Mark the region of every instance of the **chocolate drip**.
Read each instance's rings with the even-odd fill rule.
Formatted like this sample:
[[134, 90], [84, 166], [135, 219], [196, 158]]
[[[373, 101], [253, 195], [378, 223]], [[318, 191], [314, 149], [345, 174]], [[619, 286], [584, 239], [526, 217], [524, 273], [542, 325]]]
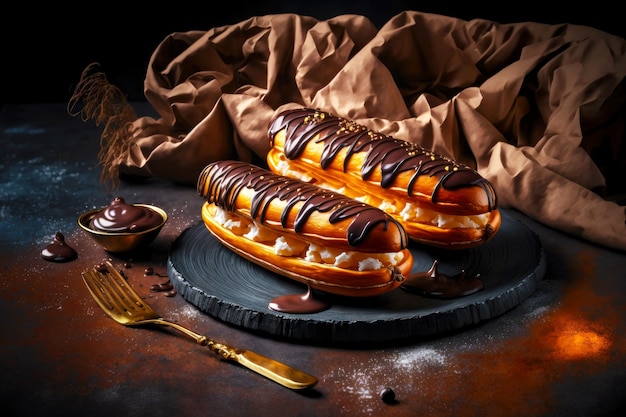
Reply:
[[428, 297], [444, 299], [453, 299], [473, 294], [483, 289], [485, 285], [479, 275], [472, 275], [463, 270], [457, 274], [450, 276], [440, 273], [438, 267], [438, 261], [436, 259], [428, 271], [413, 273], [408, 276], [401, 288], [409, 292], [419, 294]]
[[381, 174], [381, 186], [386, 189], [393, 184], [400, 173], [414, 171], [406, 191], [410, 197], [413, 193], [414, 185], [419, 177], [424, 175], [437, 178], [438, 182], [431, 195], [431, 201], [436, 204], [440, 188], [451, 190], [475, 186], [482, 188], [487, 196], [489, 203], [489, 210], [493, 210], [497, 204], [495, 191], [491, 183], [484, 178], [476, 171], [447, 157], [437, 154], [418, 145], [378, 133], [354, 122], [317, 110], [304, 108], [295, 110], [287, 110], [274, 119], [269, 128], [269, 135], [272, 139], [275, 134], [284, 129], [286, 133], [284, 152], [288, 159], [297, 159], [309, 143], [319, 134], [318, 142], [324, 142], [324, 148], [320, 162], [321, 169], [326, 169], [333, 161], [342, 149], [347, 148], [343, 169], [346, 173], [348, 162], [353, 155], [365, 152], [366, 156], [361, 171], [362, 179], [367, 180], [377, 168]]
[[305, 294], [289, 294], [276, 297], [270, 302], [268, 306], [271, 310], [290, 313], [298, 314], [317, 313], [329, 309], [331, 304], [320, 300], [314, 297], [313, 291], [309, 285]]
[[[287, 202], [281, 214], [281, 225], [285, 228], [290, 214], [299, 203], [303, 203], [297, 212], [293, 227], [296, 232], [300, 232], [314, 211], [329, 213], [329, 222], [333, 224], [349, 219], [353, 219], [347, 228], [347, 240], [350, 246], [357, 247], [366, 239], [370, 231], [379, 224], [384, 224], [385, 231], [392, 222], [403, 232], [402, 226], [395, 220], [377, 208], [328, 190], [320, 188], [312, 184], [276, 174], [244, 162], [236, 161], [218, 161], [206, 166], [198, 178], [198, 193], [209, 201], [228, 211], [234, 211], [238, 195], [245, 188], [252, 188], [255, 192], [251, 203], [250, 216], [262, 223], [266, 223], [266, 213], [272, 201], [276, 199]], [[408, 245], [408, 237], [402, 233], [402, 248]]]
[[57, 232], [54, 237], [54, 240], [50, 243], [43, 249], [41, 253], [41, 257], [45, 260], [53, 262], [67, 262], [76, 259], [78, 255], [75, 249], [68, 245], [65, 240], [64, 236], [61, 232]]

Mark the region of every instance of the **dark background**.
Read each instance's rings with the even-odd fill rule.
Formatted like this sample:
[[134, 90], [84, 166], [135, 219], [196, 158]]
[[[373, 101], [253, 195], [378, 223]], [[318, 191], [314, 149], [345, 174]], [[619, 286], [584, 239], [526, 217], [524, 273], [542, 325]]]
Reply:
[[2, 85], [0, 104], [40, 102], [67, 102], [84, 68], [92, 62], [98, 62], [111, 83], [120, 87], [130, 100], [143, 100], [143, 81], [151, 54], [165, 37], [171, 33], [192, 30], [205, 30], [242, 21], [254, 16], [278, 13], [295, 13], [325, 19], [341, 14], [351, 13], [364, 15], [379, 27], [402, 10], [414, 10], [451, 16], [467, 20], [481, 18], [502, 23], [531, 21], [550, 24], [569, 23], [591, 26], [621, 37], [626, 37], [625, 25], [621, 13], [607, 1], [597, 1], [576, 7], [572, 1], [567, 7], [556, 8], [548, 2], [502, 2], [496, 7], [480, 2], [465, 2], [458, 4], [442, 1], [383, 0], [341, 1], [316, 0], [306, 1], [253, 1], [211, 2], [206, 0], [192, 2], [180, 0], [167, 3], [155, 2], [139, 5], [134, 2], [81, 2], [71, 7], [59, 5], [55, 2], [35, 6], [31, 1], [13, 5], [11, 13], [5, 8], [2, 20]]

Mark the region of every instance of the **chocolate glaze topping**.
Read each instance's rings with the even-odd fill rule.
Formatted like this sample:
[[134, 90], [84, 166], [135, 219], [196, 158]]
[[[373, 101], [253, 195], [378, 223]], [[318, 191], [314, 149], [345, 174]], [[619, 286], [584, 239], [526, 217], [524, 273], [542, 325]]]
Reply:
[[159, 214], [146, 207], [127, 204], [123, 197], [116, 197], [107, 207], [102, 210], [93, 218], [91, 226], [96, 230], [112, 232], [137, 232], [150, 229], [159, 225], [163, 220]]
[[347, 163], [354, 154], [366, 152], [365, 161], [361, 169], [361, 177], [366, 181], [376, 169], [380, 170], [382, 179], [381, 186], [386, 189], [393, 184], [399, 174], [406, 171], [414, 171], [407, 190], [409, 196], [413, 194], [414, 184], [418, 177], [424, 175], [435, 177], [439, 180], [431, 195], [431, 202], [437, 203], [439, 189], [443, 187], [448, 190], [474, 186], [481, 187], [488, 197], [490, 211], [496, 207], [496, 195], [492, 185], [476, 171], [467, 166], [412, 143], [371, 131], [366, 127], [349, 120], [318, 110], [303, 108], [281, 112], [271, 123], [268, 132], [271, 139], [284, 128], [286, 132], [284, 154], [289, 159], [297, 159], [309, 143], [319, 134], [318, 142], [324, 142], [324, 148], [320, 163], [323, 170], [330, 165], [342, 149], [348, 149], [344, 165], [344, 173], [347, 169]]
[[251, 203], [251, 216], [261, 223], [265, 223], [265, 213], [271, 202], [276, 199], [286, 201], [285, 207], [281, 215], [281, 225], [285, 227], [290, 213], [300, 201], [304, 203], [296, 214], [294, 229], [296, 233], [300, 232], [312, 213], [316, 211], [330, 213], [329, 220], [332, 225], [347, 219], [352, 219], [347, 229], [347, 240], [351, 246], [356, 247], [368, 236], [370, 230], [380, 223], [384, 224], [386, 230], [392, 222], [402, 231], [402, 248], [408, 245], [408, 237], [399, 223], [387, 214], [376, 208], [347, 197], [298, 180], [278, 175], [266, 170], [244, 162], [229, 160], [214, 162], [206, 167], [199, 176], [197, 188], [200, 195], [208, 201], [228, 211], [234, 211], [237, 197], [243, 188], [251, 188], [256, 191]]

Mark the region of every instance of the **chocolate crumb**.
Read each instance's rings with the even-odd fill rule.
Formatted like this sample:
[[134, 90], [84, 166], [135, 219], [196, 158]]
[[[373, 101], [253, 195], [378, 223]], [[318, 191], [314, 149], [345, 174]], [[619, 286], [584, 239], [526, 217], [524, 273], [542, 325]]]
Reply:
[[388, 404], [392, 404], [396, 403], [396, 400], [395, 393], [392, 388], [387, 387], [383, 389], [380, 393], [381, 398], [384, 403]]

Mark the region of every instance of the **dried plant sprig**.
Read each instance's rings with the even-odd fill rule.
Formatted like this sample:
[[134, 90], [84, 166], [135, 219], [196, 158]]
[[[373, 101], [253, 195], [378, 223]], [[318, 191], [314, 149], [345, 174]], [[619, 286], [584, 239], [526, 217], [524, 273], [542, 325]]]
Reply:
[[92, 63], [83, 70], [81, 77], [68, 103], [68, 113], [73, 116], [80, 116], [83, 121], [93, 120], [97, 127], [103, 125], [100, 141], [100, 150], [98, 154], [99, 163], [102, 167], [100, 182], [111, 190], [116, 188], [119, 184], [119, 168], [130, 145], [132, 136], [135, 130], [132, 124], [137, 118], [136, 113], [121, 90], [109, 82], [105, 74], [100, 69], [100, 63]]

